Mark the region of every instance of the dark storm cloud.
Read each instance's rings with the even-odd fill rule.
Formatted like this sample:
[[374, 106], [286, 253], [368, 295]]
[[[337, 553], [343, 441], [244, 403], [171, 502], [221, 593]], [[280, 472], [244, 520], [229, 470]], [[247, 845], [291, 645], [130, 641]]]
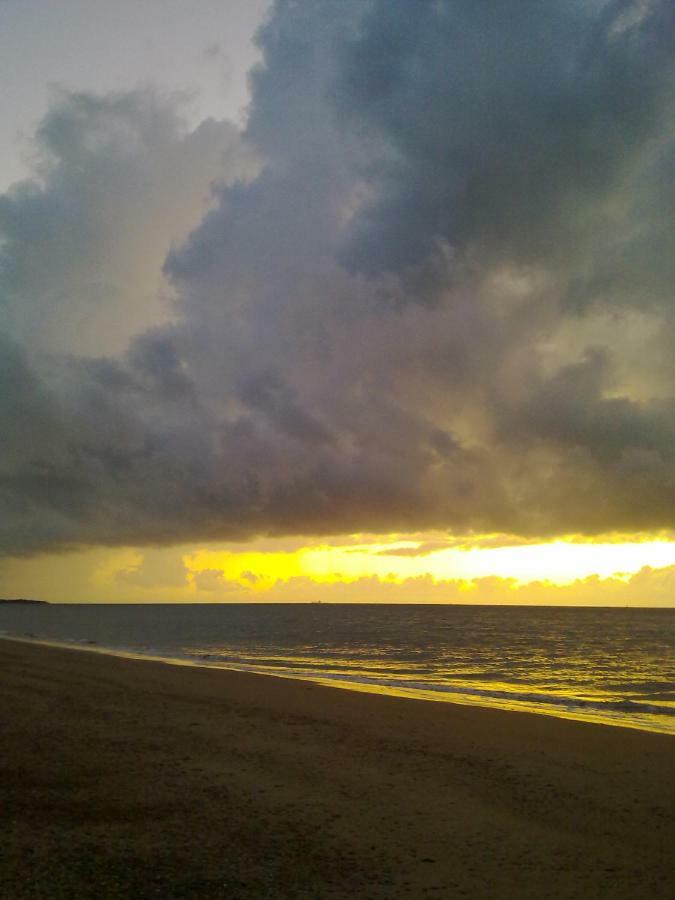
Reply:
[[409, 4], [377, 0], [363, 18], [358, 37], [340, 47], [339, 105], [348, 123], [382, 146], [379, 166], [368, 160], [363, 175], [375, 188], [375, 198], [355, 219], [345, 247], [348, 262], [367, 273], [423, 264], [441, 239], [460, 251], [472, 247], [482, 255], [533, 264], [566, 264], [580, 241], [610, 213], [603, 208], [629, 181], [650, 140], [659, 140], [669, 120], [668, 91], [671, 95], [673, 12], [671, 3], [642, 4], [648, 12], [631, 27], [622, 27], [622, 16], [630, 4], [528, 0], [521, 2], [468, 3], [461, 0]]
[[[1, 546], [11, 554], [82, 544], [154, 544], [255, 535], [438, 529], [543, 535], [672, 527], [675, 504], [672, 255], [672, 19], [671, 4], [614, 2], [328, 2], [278, 2], [259, 38], [264, 62], [252, 77], [253, 97], [247, 129], [241, 136], [227, 123], [206, 123], [192, 133], [181, 127], [172, 105], [144, 94], [113, 98], [63, 97], [38, 132], [43, 161], [34, 179], [0, 197], [0, 291], [9, 335], [2, 361], [4, 439], [0, 447]], [[147, 241], [158, 285], [164, 259], [164, 306], [150, 299]], [[131, 339], [123, 353], [101, 333], [111, 326]], [[81, 347], [77, 341], [89, 315], [94, 323]]]

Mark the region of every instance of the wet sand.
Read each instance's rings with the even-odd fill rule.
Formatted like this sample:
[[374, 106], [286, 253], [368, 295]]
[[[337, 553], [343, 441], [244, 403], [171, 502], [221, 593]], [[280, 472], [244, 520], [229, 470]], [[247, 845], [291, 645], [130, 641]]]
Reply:
[[270, 677], [177, 666], [2, 640], [0, 646], [0, 898], [32, 898], [257, 898], [664, 898], [673, 896], [675, 740], [668, 736], [526, 714], [370, 695]]

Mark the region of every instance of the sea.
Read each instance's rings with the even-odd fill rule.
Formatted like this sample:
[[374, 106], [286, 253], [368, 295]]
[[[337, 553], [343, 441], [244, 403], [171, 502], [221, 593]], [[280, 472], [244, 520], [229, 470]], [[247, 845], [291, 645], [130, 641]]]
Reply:
[[75, 646], [83, 649], [191, 665], [240, 670], [319, 682], [342, 688], [405, 696], [427, 701], [442, 701], [524, 711], [675, 734], [675, 609], [425, 605], [254, 604], [167, 605], [0, 604], [0, 635]]

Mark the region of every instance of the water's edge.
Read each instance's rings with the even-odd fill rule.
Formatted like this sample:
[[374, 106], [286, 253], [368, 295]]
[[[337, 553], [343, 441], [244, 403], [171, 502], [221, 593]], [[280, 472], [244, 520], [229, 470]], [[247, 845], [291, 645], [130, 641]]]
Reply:
[[413, 700], [445, 703], [560, 718], [592, 725], [608, 726], [675, 736], [675, 724], [630, 719], [625, 713], [615, 716], [594, 710], [557, 707], [551, 704], [551, 698], [546, 706], [536, 700], [511, 700], [464, 693], [449, 686], [442, 689], [425, 689], [421, 687], [407, 687], [354, 678], [291, 673], [252, 665], [200, 661], [192, 656], [164, 656], [127, 649], [103, 646], [93, 641], [58, 641], [4, 634], [0, 634], [0, 640], [92, 653], [119, 658], [161, 663], [167, 665], [237, 672], [287, 680], [308, 682], [338, 689]]

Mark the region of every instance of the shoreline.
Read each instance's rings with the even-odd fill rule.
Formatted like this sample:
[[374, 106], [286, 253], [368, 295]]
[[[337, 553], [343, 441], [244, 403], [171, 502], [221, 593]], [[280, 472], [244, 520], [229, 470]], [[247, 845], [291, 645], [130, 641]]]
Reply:
[[384, 898], [517, 897], [672, 897], [672, 847], [675, 840], [675, 760], [670, 736], [546, 716], [324, 688], [316, 683], [188, 665], [180, 666], [8, 639], [0, 642], [0, 803], [6, 823], [0, 850], [0, 896], [11, 898], [217, 898], [236, 900], [308, 898]]
[[577, 710], [531, 705], [521, 701], [518, 705], [487, 699], [476, 700], [451, 690], [446, 692], [387, 686], [377, 683], [326, 677], [312, 677], [296, 674], [266, 671], [254, 666], [239, 666], [222, 663], [205, 663], [193, 658], [171, 657], [107, 647], [92, 641], [70, 642], [0, 634], [0, 639], [68, 650], [82, 651], [117, 658], [152, 662], [181, 667], [192, 667], [209, 670], [236, 672], [290, 681], [315, 684], [330, 688], [379, 696], [397, 697], [414, 701], [447, 704], [554, 718], [587, 724], [626, 729], [647, 733], [675, 737], [675, 725], [658, 727], [661, 723], [647, 723], [618, 719]]

